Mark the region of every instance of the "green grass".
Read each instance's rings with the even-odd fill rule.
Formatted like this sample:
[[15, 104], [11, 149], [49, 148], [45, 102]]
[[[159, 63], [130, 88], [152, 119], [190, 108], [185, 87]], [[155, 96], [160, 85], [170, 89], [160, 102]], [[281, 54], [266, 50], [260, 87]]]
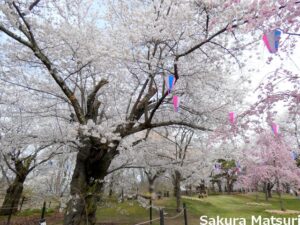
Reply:
[[[266, 202], [263, 194], [259, 193], [258, 203], [267, 203], [271, 205], [248, 205], [245, 203], [256, 202], [256, 197], [254, 193], [249, 194], [228, 195], [213, 195], [203, 199], [192, 200], [188, 199], [183, 199], [181, 200], [187, 204], [189, 225], [198, 225], [200, 222], [199, 218], [201, 215], [205, 215], [209, 217], [215, 217], [218, 215], [222, 217], [241, 217], [245, 218], [249, 221], [252, 215], [267, 217], [273, 216], [265, 211], [267, 209], [280, 209], [278, 197], [274, 194], [273, 198]], [[133, 225], [139, 222], [146, 221], [149, 219], [149, 210], [142, 207], [135, 201], [125, 201], [124, 203], [120, 203], [112, 199], [105, 199], [102, 204], [98, 207], [97, 216], [97, 221], [100, 222], [115, 223], [119, 225]], [[172, 216], [176, 214], [175, 207], [176, 203], [174, 198], [164, 198], [161, 200], [154, 201], [154, 204], [159, 207], [163, 207], [168, 214], [167, 216]], [[300, 210], [300, 200], [290, 195], [283, 195], [285, 209], [296, 210]], [[29, 210], [25, 210], [13, 217], [21, 218], [24, 217], [40, 215], [40, 209], [31, 209]], [[164, 225], [183, 225], [183, 216], [181, 216], [175, 220], [166, 220]], [[47, 221], [47, 224], [52, 225], [63, 224], [56, 220], [56, 222]], [[153, 218], [157, 218], [159, 213], [155, 210], [153, 210]], [[45, 217], [54, 215], [51, 209], [47, 213]], [[157, 225], [160, 223], [153, 223], [153, 225]], [[296, 217], [295, 215], [289, 217]]]
[[[187, 204], [189, 220], [189, 224], [194, 225], [199, 224], [199, 217], [202, 215], [206, 215], [209, 217], [215, 217], [218, 215], [222, 217], [239, 217], [246, 218], [247, 222], [249, 222], [252, 215], [266, 217], [273, 216], [269, 213], [265, 212], [266, 209], [280, 209], [278, 197], [274, 194], [273, 198], [266, 202], [263, 194], [259, 194], [258, 203], [266, 203], [271, 204], [261, 206], [245, 204], [251, 202], [256, 202], [255, 194], [251, 193], [252, 194], [230, 195], [216, 195], [206, 198], [198, 200], [182, 199]], [[98, 221], [113, 222], [123, 223], [132, 225], [140, 221], [146, 221], [148, 218], [149, 212], [141, 207], [135, 202], [129, 202], [124, 203], [110, 202], [99, 208], [97, 215]], [[166, 207], [166, 210], [170, 216], [174, 215], [175, 211], [174, 209], [176, 204], [174, 198], [165, 198], [154, 202], [156, 206]], [[300, 200], [288, 195], [283, 195], [285, 208], [292, 210], [300, 210]], [[176, 220], [172, 221], [166, 221], [165, 225], [182, 225], [183, 223], [182, 216]], [[290, 216], [277, 216], [275, 217], [288, 217]], [[155, 218], [158, 215], [156, 211]], [[295, 215], [290, 217], [297, 217]]]
[[[135, 201], [125, 201], [124, 203], [120, 203], [115, 200], [106, 200], [99, 208], [98, 206], [97, 217], [97, 221], [106, 222], [113, 222], [125, 224], [129, 224], [131, 225], [136, 222], [137, 223], [141, 221], [147, 221], [149, 217], [149, 211], [146, 209], [142, 207]], [[157, 212], [153, 211], [154, 213], [153, 217], [155, 217], [159, 216]]]
[[[25, 209], [27, 210], [23, 210], [16, 215], [18, 216], [40, 216], [41, 214], [41, 209]], [[55, 210], [51, 208], [49, 209], [47, 209], [46, 212], [46, 217], [47, 215], [51, 215], [53, 214]]]
[[[26, 209], [19, 212], [16, 214], [12, 215], [12, 220], [16, 220], [15, 219], [19, 220], [25, 217], [25, 218], [30, 217], [34, 217], [39, 218], [41, 214], [41, 209]], [[45, 215], [47, 217], [53, 215], [55, 212], [55, 210], [53, 209], [47, 209]], [[0, 221], [5, 221], [7, 220], [7, 216], [0, 216]]]
[[[256, 206], [258, 205], [248, 205], [245, 203], [257, 201], [252, 193], [247, 195], [232, 195], [212, 196], [205, 199], [197, 204], [192, 200], [184, 200], [187, 204], [189, 211], [192, 215], [199, 215], [197, 216], [206, 215], [209, 217], [215, 217], [218, 215], [222, 217], [239, 217], [246, 218], [248, 223], [252, 215], [258, 216], [259, 214], [263, 217], [268, 217], [273, 216], [269, 213], [265, 212], [266, 209], [280, 209], [278, 196], [275, 196], [267, 202], [264, 199], [263, 195], [259, 195], [258, 203], [268, 203], [271, 205]], [[284, 196], [284, 204], [286, 209], [295, 210], [300, 210], [300, 200], [294, 197], [290, 196]], [[287, 216], [276, 216], [279, 217], [289, 217]]]

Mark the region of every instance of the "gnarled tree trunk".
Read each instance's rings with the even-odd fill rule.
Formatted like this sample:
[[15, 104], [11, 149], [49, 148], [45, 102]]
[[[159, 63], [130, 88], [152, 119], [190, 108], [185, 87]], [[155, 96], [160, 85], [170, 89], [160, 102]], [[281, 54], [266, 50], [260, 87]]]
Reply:
[[21, 177], [17, 176], [16, 177], [12, 184], [10, 184], [6, 192], [6, 193], [4, 201], [0, 210], [0, 215], [9, 215], [17, 212], [18, 210], [18, 205], [20, 201], [22, 195], [23, 189], [23, 184], [25, 180], [26, 176], [25, 177]]
[[68, 203], [64, 219], [64, 225], [94, 225], [96, 222], [96, 215], [97, 203], [100, 199], [101, 194], [103, 190], [103, 180], [107, 174], [107, 172], [112, 160], [117, 153], [116, 148], [109, 148], [108, 145], [104, 145], [99, 143], [94, 143], [90, 140], [87, 140], [83, 145], [84, 147], [80, 148], [77, 156], [75, 168], [71, 183], [71, 198]]

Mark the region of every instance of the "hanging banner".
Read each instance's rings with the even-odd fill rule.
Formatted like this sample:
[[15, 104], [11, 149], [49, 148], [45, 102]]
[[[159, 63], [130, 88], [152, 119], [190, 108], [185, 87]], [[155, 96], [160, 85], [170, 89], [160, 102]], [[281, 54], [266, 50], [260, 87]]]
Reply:
[[174, 111], [177, 112], [179, 111], [179, 98], [176, 94], [174, 97], [173, 95], [173, 101]]
[[271, 128], [272, 126], [272, 130], [274, 134], [274, 135], [278, 135], [279, 131], [279, 126], [277, 124], [273, 123], [272, 122]]
[[279, 46], [279, 42], [281, 34], [281, 31], [278, 29], [276, 29], [272, 31], [264, 34], [263, 36], [263, 40], [270, 53], [276, 53], [278, 50]]
[[172, 90], [174, 86], [175, 82], [176, 79], [175, 79], [174, 75], [170, 74], [166, 79], [165, 82], [168, 89], [168, 93], [170, 93]]
[[229, 112], [229, 120], [231, 124], [234, 124], [235, 122], [235, 113], [233, 112]]

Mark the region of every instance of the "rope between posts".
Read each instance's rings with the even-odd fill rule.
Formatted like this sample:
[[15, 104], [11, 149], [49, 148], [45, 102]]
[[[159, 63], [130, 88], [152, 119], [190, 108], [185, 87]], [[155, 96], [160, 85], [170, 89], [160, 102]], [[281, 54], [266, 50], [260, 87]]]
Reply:
[[160, 208], [166, 210], [164, 209], [169, 209], [174, 210], [181, 209], [182, 211], [182, 208], [173, 208], [165, 207]]
[[[172, 217], [165, 217], [166, 220], [170, 220], [175, 219], [182, 215], [184, 211], [185, 210], [181, 210], [178, 214]], [[148, 224], [148, 223], [156, 221], [160, 219], [161, 218], [158, 218], [151, 220], [138, 223], [139, 224], [133, 224], [136, 225], [141, 225]]]
[[181, 210], [181, 212], [180, 212], [176, 215], [172, 217], [166, 217], [164, 218], [170, 220], [175, 219], [182, 215], [184, 211], [185, 210]]
[[139, 225], [148, 224], [148, 223], [160, 220], [160, 218], [155, 218], [157, 219], [148, 220], [150, 221], [141, 222], [137, 224], [133, 224], [135, 225]]

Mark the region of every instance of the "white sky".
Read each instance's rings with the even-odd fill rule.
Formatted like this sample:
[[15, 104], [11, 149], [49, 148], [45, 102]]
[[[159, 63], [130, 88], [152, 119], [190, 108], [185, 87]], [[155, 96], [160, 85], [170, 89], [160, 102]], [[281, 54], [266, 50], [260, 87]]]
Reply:
[[[299, 40], [294, 50], [294, 54], [288, 58], [285, 53], [281, 51], [280, 46], [277, 54], [271, 54], [263, 43], [262, 39], [259, 44], [258, 50], [254, 50], [249, 53], [253, 55], [253, 57], [249, 59], [249, 55], [245, 56], [248, 57], [247, 62], [247, 66], [242, 71], [250, 78], [251, 82], [251, 87], [254, 90], [248, 94], [247, 102], [252, 103], [257, 99], [258, 92], [254, 92], [254, 91], [267, 75], [272, 72], [282, 64], [285, 68], [295, 73], [300, 73], [300, 61], [299, 63], [300, 55], [300, 37], [299, 35]], [[273, 60], [270, 64], [266, 63], [269, 56], [273, 56]], [[286, 36], [283, 33], [281, 41], [285, 40]], [[257, 56], [261, 56], [261, 59], [257, 59]], [[247, 71], [253, 69], [255, 70], [250, 72]], [[280, 59], [280, 55], [284, 59], [282, 60]], [[257, 52], [259, 55], [256, 55]]]

